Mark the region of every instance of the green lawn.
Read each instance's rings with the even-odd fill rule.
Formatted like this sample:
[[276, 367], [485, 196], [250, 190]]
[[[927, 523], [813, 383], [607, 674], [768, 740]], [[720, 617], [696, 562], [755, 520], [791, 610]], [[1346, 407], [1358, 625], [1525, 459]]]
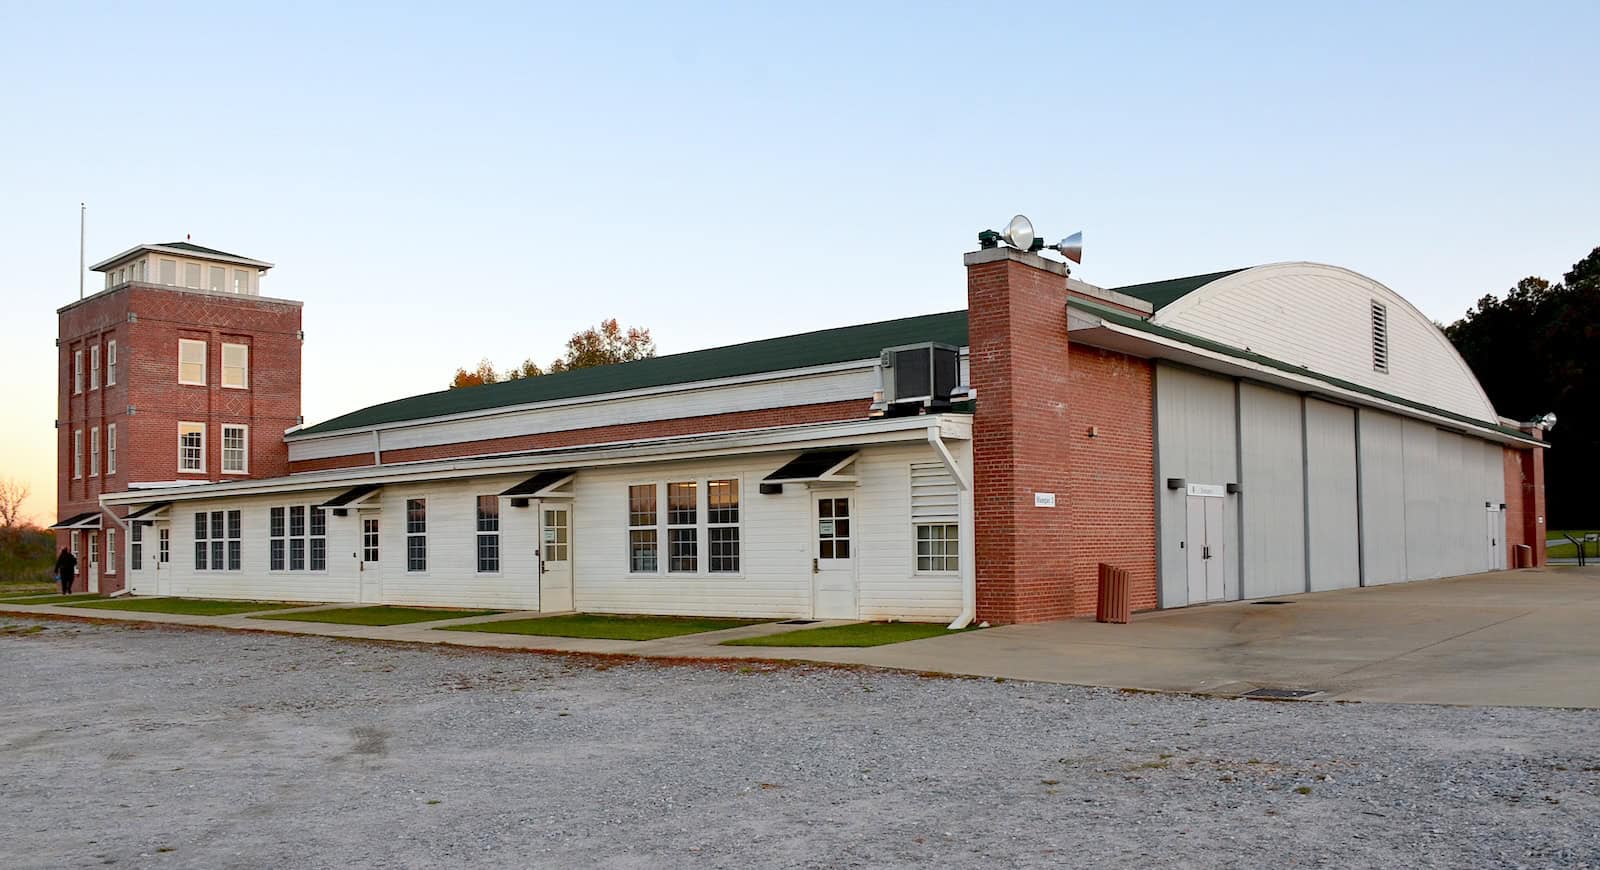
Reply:
[[444, 627], [437, 630], [448, 630], [559, 637], [609, 639], [641, 641], [734, 628], [766, 621], [760, 620], [717, 618], [580, 614], [566, 615]]
[[39, 583], [27, 582], [7, 582], [0, 585], [0, 601], [22, 597], [32, 597], [51, 594], [59, 589], [59, 584], [43, 582]]
[[[1577, 554], [1575, 547], [1563, 537], [1563, 530], [1555, 530], [1551, 530], [1547, 536], [1547, 558], [1575, 558]], [[1586, 545], [1586, 553], [1591, 559], [1600, 556], [1600, 544], [1591, 543]], [[1584, 535], [1593, 534], [1597, 530], [1564, 530], [1568, 534], [1572, 535], [1581, 541]]]
[[388, 626], [469, 617], [493, 615], [504, 612], [495, 610], [451, 610], [380, 605], [376, 606], [343, 608], [302, 613], [266, 614], [250, 618], [349, 625]]
[[103, 596], [92, 593], [63, 596], [59, 594], [34, 596], [8, 599], [0, 603], [1, 604], [64, 604], [78, 601], [91, 600], [103, 600]]
[[304, 606], [276, 602], [166, 598], [122, 598], [93, 602], [87, 602], [68, 605], [77, 608], [210, 616], [220, 616]]
[[[916, 623], [894, 622], [890, 623], [863, 623], [799, 630], [770, 635], [724, 641], [722, 645], [777, 647], [870, 647], [953, 634], [942, 623]], [[961, 631], [974, 630], [970, 627]]]

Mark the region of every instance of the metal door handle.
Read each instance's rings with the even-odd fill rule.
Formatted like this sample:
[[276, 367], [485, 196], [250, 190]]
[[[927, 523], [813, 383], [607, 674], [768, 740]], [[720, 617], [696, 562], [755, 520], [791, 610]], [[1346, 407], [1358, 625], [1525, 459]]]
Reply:
[[814, 574], [819, 573], [819, 559], [814, 557], [812, 561], [812, 569]]
[[1207, 559], [1211, 558], [1211, 555], [1209, 545], [1204, 545], [1202, 551], [1202, 558]]

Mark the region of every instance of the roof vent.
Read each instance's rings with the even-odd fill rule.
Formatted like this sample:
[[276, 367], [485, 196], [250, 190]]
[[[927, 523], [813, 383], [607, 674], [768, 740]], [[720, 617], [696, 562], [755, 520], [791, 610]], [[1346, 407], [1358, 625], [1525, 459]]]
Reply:
[[1372, 354], [1374, 371], [1387, 374], [1389, 370], [1387, 321], [1386, 306], [1376, 301], [1371, 301]]
[[951, 406], [953, 393], [958, 389], [960, 373], [959, 349], [953, 346], [934, 342], [922, 343], [885, 348], [881, 353], [880, 359], [883, 381], [884, 411], [889, 415], [913, 415], [922, 409], [945, 410]]

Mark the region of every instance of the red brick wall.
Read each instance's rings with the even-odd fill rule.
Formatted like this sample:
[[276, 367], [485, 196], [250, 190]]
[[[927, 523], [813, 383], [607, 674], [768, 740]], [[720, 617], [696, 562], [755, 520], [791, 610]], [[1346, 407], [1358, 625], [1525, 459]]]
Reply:
[[1154, 609], [1157, 605], [1157, 587], [1153, 420], [1153, 370], [1149, 361], [1075, 344], [1069, 350], [1072, 403], [1069, 410], [1071, 426], [1066, 448], [1072, 459], [1070, 504], [1073, 602], [1074, 615], [1093, 615], [1097, 601], [1098, 565], [1102, 561], [1130, 572], [1133, 609]]
[[1523, 543], [1531, 547], [1534, 567], [1541, 567], [1547, 564], [1546, 541], [1548, 532], [1545, 510], [1544, 448], [1519, 449], [1507, 447], [1505, 451], [1505, 472], [1507, 543], [1508, 567], [1515, 567], [1515, 546]]
[[[1002, 249], [975, 255], [999, 257], [988, 262], [970, 261], [968, 267], [970, 378], [978, 400], [974, 424], [974, 502], [976, 517], [975, 556], [978, 618], [994, 622], [1024, 622], [1063, 618], [1081, 610], [1073, 589], [1070, 531], [1072, 484], [1069, 460], [1071, 421], [1068, 402], [1070, 389], [1065, 276], [1042, 267], [1042, 258]], [[1056, 508], [1034, 507], [1035, 493], [1055, 493]]]
[[[862, 399], [652, 421], [601, 427], [593, 427], [415, 448], [384, 450], [382, 459], [386, 463], [393, 463], [462, 457], [623, 441], [841, 420], [865, 419], [871, 399]], [[289, 470], [293, 473], [341, 468], [371, 466], [373, 457], [370, 452], [292, 462]]]
[[[129, 483], [181, 479], [214, 480], [278, 476], [287, 472], [287, 449], [281, 433], [296, 424], [300, 411], [301, 349], [301, 309], [297, 303], [251, 297], [188, 292], [145, 285], [128, 285], [64, 308], [59, 314], [58, 518], [95, 510], [101, 493], [127, 490]], [[207, 424], [206, 474], [178, 474], [177, 424], [180, 420]], [[249, 475], [221, 474], [221, 424], [240, 423], [249, 426]], [[207, 387], [178, 385], [178, 337], [205, 339], [208, 343]], [[233, 390], [220, 387], [222, 342], [249, 345], [249, 390]], [[89, 391], [73, 395], [73, 353], [86, 348], [100, 344], [102, 389]], [[89, 430], [96, 425], [102, 430], [102, 476], [93, 479], [87, 474]], [[114, 423], [118, 431], [118, 467], [115, 475], [104, 475], [106, 427]], [[72, 478], [72, 431], [85, 430], [85, 474], [82, 480]], [[114, 338], [118, 346], [118, 383], [105, 387], [105, 344]], [[102, 558], [101, 591], [121, 589], [124, 573], [106, 574]], [[77, 590], [87, 589], [87, 559], [83, 558]], [[118, 528], [118, 557], [126, 554], [126, 530]], [[111, 529], [114, 521], [104, 517], [102, 526]], [[60, 546], [67, 545], [67, 533], [60, 533]]]
[[1506, 506], [1506, 568], [1516, 568], [1516, 554], [1518, 546], [1528, 543], [1527, 528], [1529, 518], [1524, 489], [1523, 459], [1527, 451], [1508, 447], [1503, 450]]

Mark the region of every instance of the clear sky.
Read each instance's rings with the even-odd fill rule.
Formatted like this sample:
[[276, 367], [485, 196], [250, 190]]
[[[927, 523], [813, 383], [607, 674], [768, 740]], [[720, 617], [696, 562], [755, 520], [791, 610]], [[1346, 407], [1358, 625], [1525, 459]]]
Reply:
[[102, 4], [0, 2], [0, 299], [0, 357], [6, 413], [0, 419], [0, 473], [32, 482], [36, 520], [54, 515], [55, 308], [77, 297], [78, 201], [87, 201], [89, 263], [139, 243], [183, 239], [276, 263], [263, 292], [305, 300], [304, 411], [309, 423], [380, 400], [443, 387], [457, 365], [553, 358], [567, 335], [606, 316], [651, 328], [663, 353], [815, 328], [964, 307], [963, 253], [979, 231], [1022, 211], [1050, 238], [1083, 228], [1088, 242], [1078, 278], [1108, 286], [1280, 260], [1317, 260], [1349, 267], [1381, 280], [1443, 322], [1529, 273], [1555, 278], [1600, 242], [1599, 3], [1069, 3], [417, 4], [294, 3]]

